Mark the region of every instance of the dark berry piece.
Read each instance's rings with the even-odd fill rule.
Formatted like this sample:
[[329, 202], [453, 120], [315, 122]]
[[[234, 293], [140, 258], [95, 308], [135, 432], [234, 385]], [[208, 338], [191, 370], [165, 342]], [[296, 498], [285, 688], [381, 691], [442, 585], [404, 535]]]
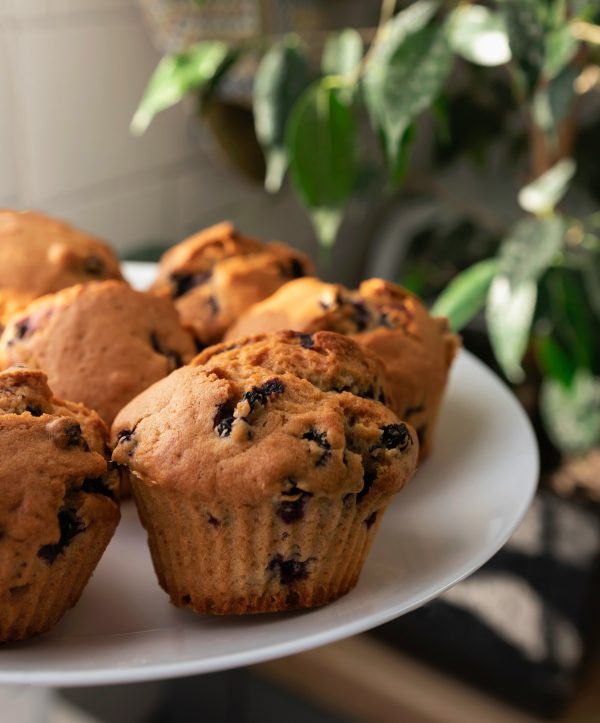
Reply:
[[82, 484], [82, 491], [88, 493], [99, 494], [107, 497], [113, 500], [115, 499], [114, 493], [110, 488], [107, 483], [106, 477], [101, 476], [94, 478], [85, 478]]
[[117, 433], [117, 442], [122, 443], [131, 441], [134, 433], [133, 430], [123, 429]]
[[189, 292], [191, 290], [205, 283], [210, 277], [211, 273], [184, 274], [179, 273], [172, 273], [170, 279], [173, 298], [178, 298]]
[[305, 271], [303, 266], [299, 259], [293, 258], [290, 265], [291, 276], [293, 279], [300, 278], [305, 276]]
[[316, 462], [315, 465], [317, 467], [325, 466], [329, 460], [331, 456], [331, 451], [329, 450], [325, 450], [319, 457]]
[[398, 448], [401, 452], [405, 450], [412, 444], [412, 438], [405, 424], [402, 423], [398, 424], [387, 425], [382, 428], [381, 443], [385, 448], [389, 450]]
[[58, 543], [52, 543], [42, 546], [38, 551], [38, 556], [51, 565], [70, 543], [74, 537], [85, 530], [85, 526], [83, 522], [77, 515], [75, 509], [64, 507], [58, 512], [58, 519], [60, 531], [60, 537]]
[[74, 421], [65, 426], [65, 431], [67, 446], [72, 447], [81, 445], [82, 439], [82, 434], [80, 424]]
[[124, 429], [117, 432], [117, 444], [124, 445], [128, 445], [130, 449], [126, 452], [128, 457], [132, 457], [137, 446], [137, 440], [134, 439], [134, 434], [135, 430]]
[[354, 317], [357, 328], [359, 332], [366, 330], [370, 320], [370, 316], [369, 311], [365, 304], [359, 301], [358, 302], [352, 301], [351, 303], [354, 310]]
[[363, 487], [356, 496], [357, 503], [361, 501], [368, 493], [372, 487], [377, 477], [377, 471], [374, 465], [372, 466], [366, 465], [363, 476]]
[[183, 365], [183, 361], [180, 354], [173, 350], [164, 347], [155, 331], [150, 332], [150, 342], [152, 347], [155, 352], [163, 356], [167, 359], [168, 366], [170, 371], [177, 369]]
[[219, 304], [217, 300], [214, 296], [211, 295], [208, 299], [208, 303], [210, 307], [212, 315], [215, 316], [219, 313], [220, 309]]
[[216, 528], [220, 527], [221, 525], [221, 521], [217, 518], [212, 515], [212, 514], [208, 513], [208, 523], [212, 526]]
[[328, 440], [325, 432], [318, 432], [315, 428], [311, 428], [303, 434], [302, 438], [317, 443], [321, 448], [330, 450], [331, 446]]
[[284, 496], [294, 496], [302, 494], [303, 490], [297, 486], [297, 482], [292, 478], [289, 478], [284, 481], [282, 490], [281, 494]]
[[105, 270], [105, 265], [103, 260], [96, 254], [90, 254], [84, 261], [84, 271], [88, 274], [94, 276], [99, 276], [103, 274]]
[[9, 346], [25, 338], [31, 334], [32, 330], [30, 326], [30, 320], [27, 318], [19, 321], [15, 323], [14, 328], [13, 335], [11, 339], [7, 342], [8, 347]]
[[301, 495], [295, 500], [288, 500], [281, 502], [277, 505], [276, 512], [277, 516], [286, 524], [290, 524], [303, 518], [305, 513], [305, 509], [308, 499], [313, 496], [311, 493], [299, 490]]
[[381, 326], [392, 329], [395, 328], [395, 324], [391, 320], [386, 312], [382, 312], [378, 319], [378, 325]]
[[280, 583], [283, 585], [290, 585], [299, 580], [305, 579], [309, 576], [308, 566], [312, 559], [311, 557], [304, 561], [299, 560], [297, 554], [287, 560], [280, 554], [276, 554], [271, 559], [267, 567], [267, 570], [274, 573], [279, 576]]
[[373, 385], [371, 385], [366, 389], [357, 395], [363, 398], [374, 400], [375, 396], [375, 390]]
[[89, 451], [89, 447], [84, 437], [83, 437], [81, 428], [78, 422], [69, 418], [61, 417], [61, 418], [51, 420], [45, 427], [49, 436], [55, 445], [62, 449], [78, 447], [85, 451]]
[[381, 390], [378, 396], [378, 401], [383, 404], [385, 405], [387, 402], [386, 398], [385, 393]]
[[227, 437], [230, 435], [234, 419], [233, 415], [235, 408], [235, 403], [231, 400], [227, 400], [219, 405], [213, 421], [213, 425], [220, 437]]
[[43, 410], [37, 405], [32, 404], [28, 404], [25, 410], [31, 414], [32, 416], [37, 417], [41, 416], [43, 414]]
[[310, 349], [314, 347], [314, 339], [312, 335], [307, 333], [300, 333], [299, 336], [300, 343], [303, 348]]
[[253, 411], [256, 405], [266, 405], [269, 396], [276, 394], [282, 394], [285, 389], [284, 385], [280, 379], [274, 378], [269, 380], [259, 387], [254, 387], [248, 392], [244, 393], [243, 399], [248, 402], [251, 412]]
[[375, 523], [377, 516], [377, 511], [375, 511], [369, 515], [364, 521], [364, 523], [368, 529]]

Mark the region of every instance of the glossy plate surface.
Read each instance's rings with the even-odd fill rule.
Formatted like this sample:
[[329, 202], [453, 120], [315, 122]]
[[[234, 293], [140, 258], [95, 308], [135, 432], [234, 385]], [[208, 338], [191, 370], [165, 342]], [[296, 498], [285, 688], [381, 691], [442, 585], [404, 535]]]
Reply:
[[[504, 544], [527, 510], [536, 487], [539, 459], [532, 429], [518, 402], [494, 374], [464, 350], [455, 363], [441, 416], [434, 453], [388, 510], [357, 587], [348, 595], [323, 609], [291, 614], [217, 618], [201, 617], [173, 607], [156, 582], [145, 540], [132, 503], [124, 504], [122, 523], [76, 608], [70, 611], [51, 633], [24, 643], [0, 647], [0, 683], [22, 683], [65, 686], [129, 682], [209, 672], [246, 665], [299, 652], [367, 630], [422, 605], [481, 566]], [[141, 288], [151, 281], [154, 270], [150, 264], [127, 264], [127, 276]]]

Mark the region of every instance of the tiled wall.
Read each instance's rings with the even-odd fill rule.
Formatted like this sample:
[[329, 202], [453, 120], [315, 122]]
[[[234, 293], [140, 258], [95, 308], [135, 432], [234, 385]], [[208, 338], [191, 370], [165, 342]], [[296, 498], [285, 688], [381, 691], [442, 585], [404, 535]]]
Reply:
[[312, 232], [302, 212], [289, 196], [270, 198], [259, 188], [244, 181], [219, 160], [209, 138], [184, 107], [177, 107], [160, 115], [143, 138], [131, 138], [127, 127], [145, 84], [160, 55], [151, 43], [135, 0], [0, 0], [0, 207], [40, 208], [65, 218], [113, 242], [123, 254], [146, 243], [178, 239], [198, 227], [226, 217], [238, 222], [244, 230], [270, 237], [278, 237], [304, 248], [312, 246]]

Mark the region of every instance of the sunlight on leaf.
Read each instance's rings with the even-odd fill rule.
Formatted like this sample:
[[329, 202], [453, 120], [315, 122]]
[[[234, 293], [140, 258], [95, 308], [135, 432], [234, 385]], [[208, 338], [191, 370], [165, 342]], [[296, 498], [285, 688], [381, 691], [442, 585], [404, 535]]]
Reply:
[[495, 66], [504, 64], [510, 61], [511, 55], [505, 21], [503, 16], [480, 5], [469, 5], [457, 8], [453, 13], [450, 19], [448, 36], [451, 47], [465, 59], [476, 64], [484, 66]]
[[228, 54], [228, 45], [219, 41], [203, 41], [192, 46], [184, 53], [163, 56], [152, 76], [131, 122], [130, 129], [133, 134], [142, 135], [147, 129], [156, 114], [176, 104], [190, 91], [199, 89], [208, 84], [218, 71]]
[[321, 62], [321, 68], [324, 75], [333, 75], [348, 76], [355, 72], [362, 58], [363, 52], [363, 43], [360, 34], [352, 28], [349, 28], [336, 33], [329, 35], [324, 46]]
[[448, 44], [444, 26], [427, 26], [437, 8], [437, 3], [417, 2], [398, 14], [387, 24], [382, 41], [375, 46], [366, 67], [363, 81], [366, 106], [374, 129], [383, 136], [385, 150], [390, 168], [395, 169], [406, 131], [415, 118], [428, 108], [438, 95], [452, 67], [452, 52]]
[[523, 377], [521, 362], [528, 345], [537, 298], [537, 282], [550, 266], [562, 246], [567, 226], [564, 218], [556, 216], [546, 219], [527, 218], [518, 222], [501, 245], [499, 257], [500, 268], [490, 287], [486, 305], [486, 316], [490, 340], [495, 356], [507, 377], [512, 381], [521, 381]]
[[575, 162], [571, 159], [562, 159], [545, 173], [521, 189], [518, 195], [519, 204], [524, 210], [537, 215], [545, 215], [552, 211], [565, 194], [576, 170]]
[[459, 274], [446, 288], [438, 298], [432, 308], [431, 313], [436, 316], [444, 316], [448, 318], [451, 328], [455, 331], [459, 331], [470, 322], [473, 317], [483, 308], [490, 285], [499, 268], [499, 260], [494, 258], [478, 262]]

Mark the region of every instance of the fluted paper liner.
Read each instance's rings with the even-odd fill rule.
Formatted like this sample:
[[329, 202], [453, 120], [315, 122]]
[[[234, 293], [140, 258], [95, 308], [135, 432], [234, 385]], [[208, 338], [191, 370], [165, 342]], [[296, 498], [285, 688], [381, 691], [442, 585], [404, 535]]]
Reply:
[[286, 523], [276, 515], [276, 506], [281, 497], [253, 505], [234, 505], [216, 501], [207, 504], [199, 497], [143, 481], [132, 474], [131, 483], [140, 518], [148, 533], [149, 546], [159, 583], [178, 607], [189, 607], [198, 613], [237, 614], [281, 611], [321, 606], [343, 595], [355, 586], [379, 524], [392, 495], [384, 493], [369, 495], [357, 503], [351, 494], [346, 501], [314, 496], [307, 499], [302, 519]]

